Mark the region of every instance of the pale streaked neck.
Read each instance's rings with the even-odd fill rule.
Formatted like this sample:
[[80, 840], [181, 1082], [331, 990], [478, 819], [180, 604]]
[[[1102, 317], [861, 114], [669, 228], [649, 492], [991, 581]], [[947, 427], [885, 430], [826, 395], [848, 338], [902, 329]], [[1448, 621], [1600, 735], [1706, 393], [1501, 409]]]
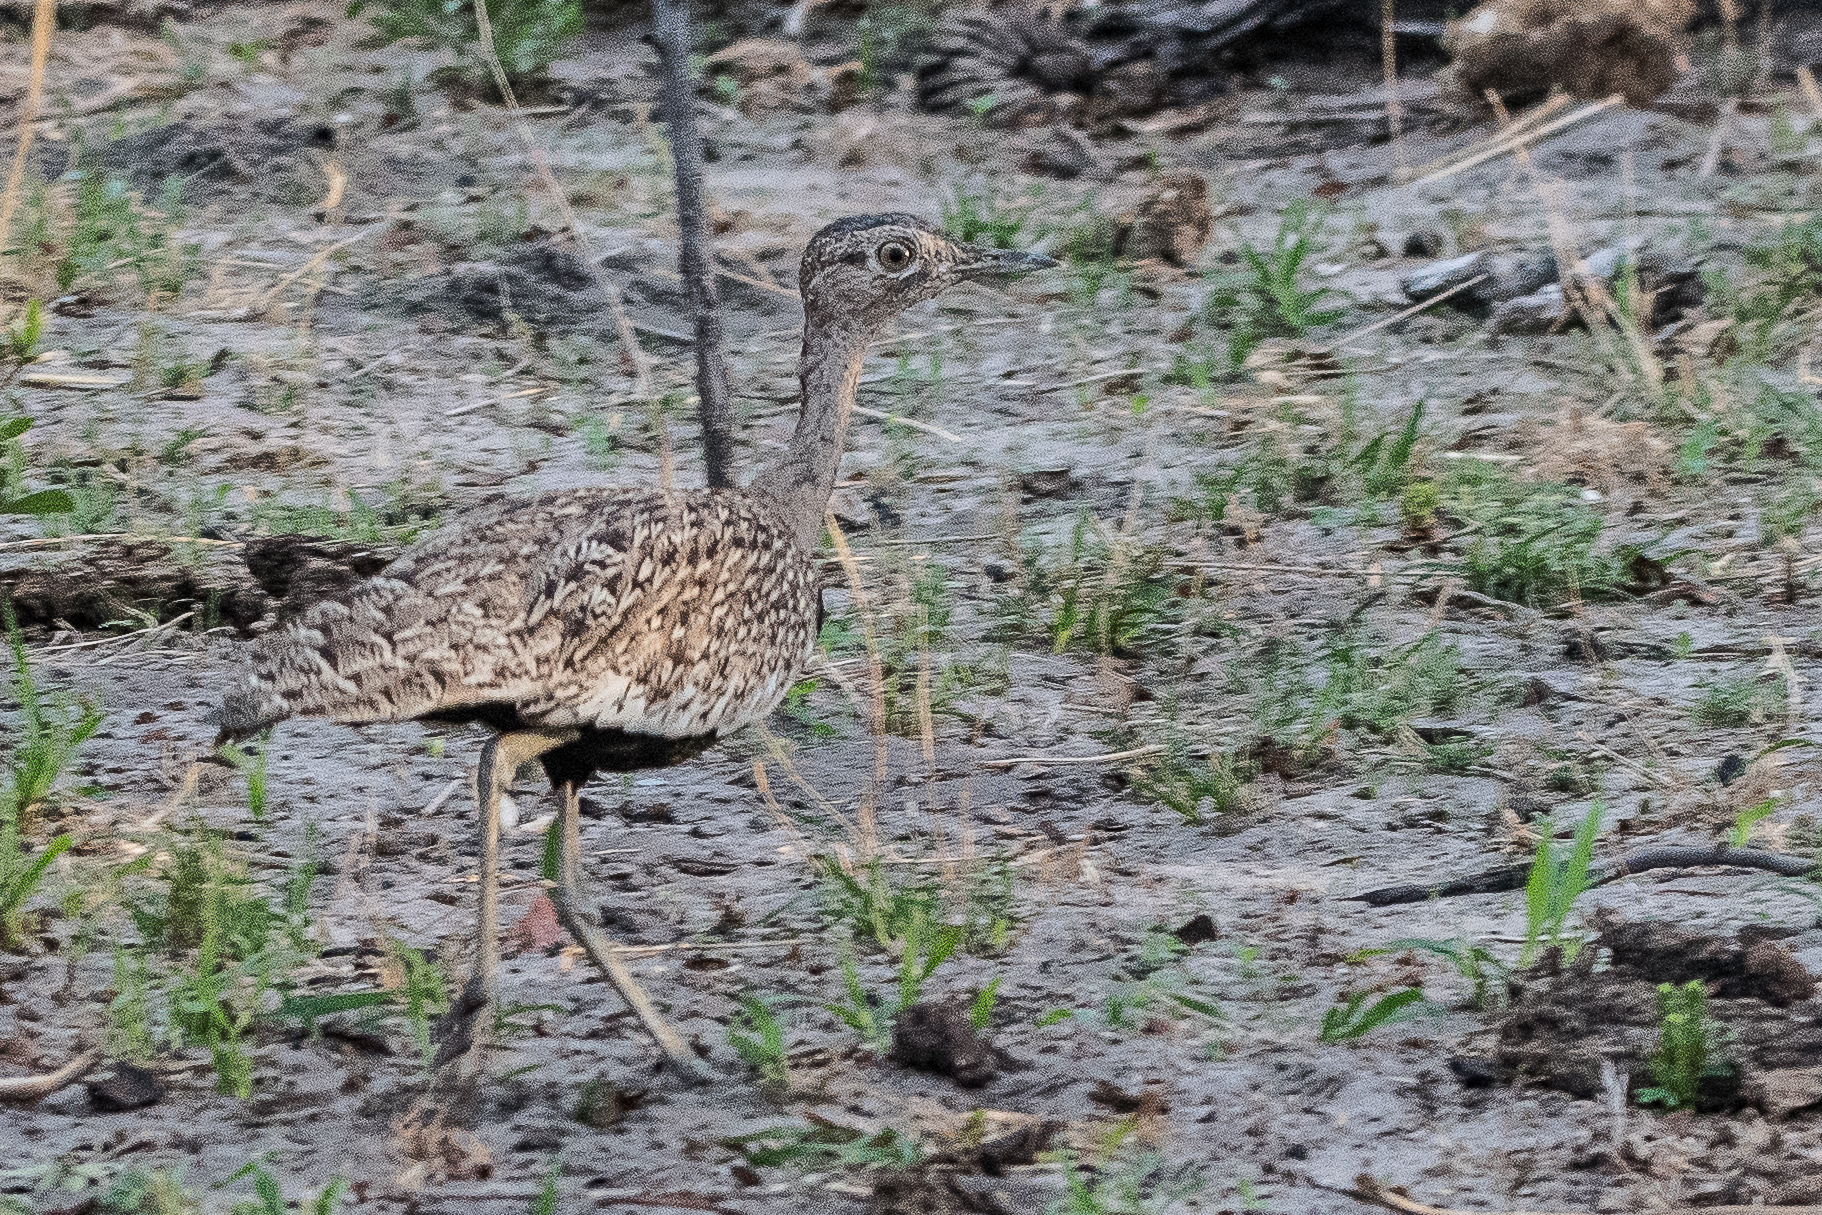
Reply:
[[799, 371], [802, 399], [799, 423], [780, 461], [758, 474], [750, 489], [772, 499], [779, 515], [805, 549], [815, 545], [844, 451], [846, 429], [856, 397], [867, 345], [876, 333], [856, 318], [816, 314], [807, 310]]

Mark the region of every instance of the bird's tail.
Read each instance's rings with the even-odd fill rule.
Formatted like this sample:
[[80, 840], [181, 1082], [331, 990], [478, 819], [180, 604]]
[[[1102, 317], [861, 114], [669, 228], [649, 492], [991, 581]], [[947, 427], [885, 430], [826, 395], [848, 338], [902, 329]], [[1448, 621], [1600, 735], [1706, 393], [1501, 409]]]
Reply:
[[210, 715], [210, 721], [218, 727], [215, 746], [238, 742], [258, 734], [274, 724], [292, 715], [286, 700], [256, 667], [242, 672], [224, 694], [220, 703]]

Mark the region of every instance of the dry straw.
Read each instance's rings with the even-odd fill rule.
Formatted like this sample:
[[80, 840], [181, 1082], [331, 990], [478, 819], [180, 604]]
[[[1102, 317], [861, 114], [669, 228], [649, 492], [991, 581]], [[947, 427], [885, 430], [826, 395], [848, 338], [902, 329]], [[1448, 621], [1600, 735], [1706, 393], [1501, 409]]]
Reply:
[[20, 112], [16, 150], [0, 199], [0, 249], [4, 249], [9, 242], [11, 222], [18, 208], [37, 118], [42, 104], [43, 86], [55, 22], [56, 0], [37, 0], [34, 10], [31, 38], [32, 55], [27, 90]]
[[511, 116], [514, 131], [526, 151], [551, 202], [560, 215], [570, 237], [582, 255], [581, 259], [606, 299], [622, 346], [635, 369], [635, 392], [642, 400], [653, 397], [650, 357], [639, 344], [617, 288], [602, 273], [588, 245], [566, 193], [551, 169], [542, 146], [538, 144], [525, 122], [523, 114], [497, 53], [490, 16], [486, 0], [474, 0], [481, 54]]

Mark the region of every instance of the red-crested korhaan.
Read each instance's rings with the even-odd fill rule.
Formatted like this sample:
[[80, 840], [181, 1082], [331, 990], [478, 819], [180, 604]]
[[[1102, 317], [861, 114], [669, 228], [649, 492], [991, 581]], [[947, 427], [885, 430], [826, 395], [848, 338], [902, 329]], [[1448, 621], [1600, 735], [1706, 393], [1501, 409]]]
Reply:
[[248, 737], [290, 717], [309, 716], [356, 724], [407, 721], [483, 724], [494, 731], [479, 756], [477, 787], [481, 826], [479, 918], [470, 1002], [484, 1005], [470, 1030], [478, 1059], [498, 995], [498, 843], [502, 797], [522, 764], [537, 759], [562, 799], [559, 877], [552, 895], [564, 920], [686, 1078], [703, 1078], [702, 1062], [657, 1014], [579, 900], [579, 789], [596, 772], [625, 772], [679, 763], [774, 711], [813, 652], [820, 619], [820, 591], [812, 554], [838, 471], [866, 350], [899, 312], [962, 282], [1053, 266], [1042, 254], [965, 244], [915, 215], [885, 214], [845, 217], [824, 227], [807, 245], [799, 271], [804, 313], [800, 418], [783, 456], [743, 489], [584, 488], [549, 492], [471, 514], [410, 548], [383, 571], [258, 640], [217, 714], [223, 740]]

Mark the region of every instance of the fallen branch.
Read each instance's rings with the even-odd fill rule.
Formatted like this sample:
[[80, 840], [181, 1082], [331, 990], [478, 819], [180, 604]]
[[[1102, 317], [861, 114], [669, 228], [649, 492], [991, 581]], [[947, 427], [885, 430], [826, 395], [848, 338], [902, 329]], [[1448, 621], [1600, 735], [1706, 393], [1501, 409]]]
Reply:
[[[1401, 1188], [1383, 1184], [1366, 1174], [1357, 1175], [1352, 1189], [1328, 1185], [1310, 1179], [1315, 1187], [1352, 1198], [1361, 1203], [1411, 1215], [1537, 1215], [1529, 1212], [1511, 1212], [1497, 1213], [1436, 1207], [1414, 1200]], [[1669, 1208], [1659, 1211], [1656, 1215], [1822, 1215], [1822, 1206], [1802, 1205], [1798, 1206], [1733, 1206]]]
[[0, 1100], [18, 1102], [35, 1101], [51, 1094], [79, 1079], [94, 1067], [100, 1056], [95, 1052], [85, 1052], [54, 1071], [38, 1076], [16, 1077], [0, 1079]]
[[[1789, 877], [1802, 877], [1817, 872], [1819, 862], [1806, 858], [1720, 844], [1703, 846], [1663, 845], [1644, 848], [1596, 866], [1590, 871], [1588, 887], [1599, 886], [1638, 873], [1658, 869], [1720, 866], [1766, 871]], [[1431, 898], [1507, 892], [1525, 888], [1531, 867], [1529, 862], [1437, 884], [1411, 884], [1382, 888], [1349, 897], [1349, 901], [1360, 901], [1376, 907], [1423, 902]]]

